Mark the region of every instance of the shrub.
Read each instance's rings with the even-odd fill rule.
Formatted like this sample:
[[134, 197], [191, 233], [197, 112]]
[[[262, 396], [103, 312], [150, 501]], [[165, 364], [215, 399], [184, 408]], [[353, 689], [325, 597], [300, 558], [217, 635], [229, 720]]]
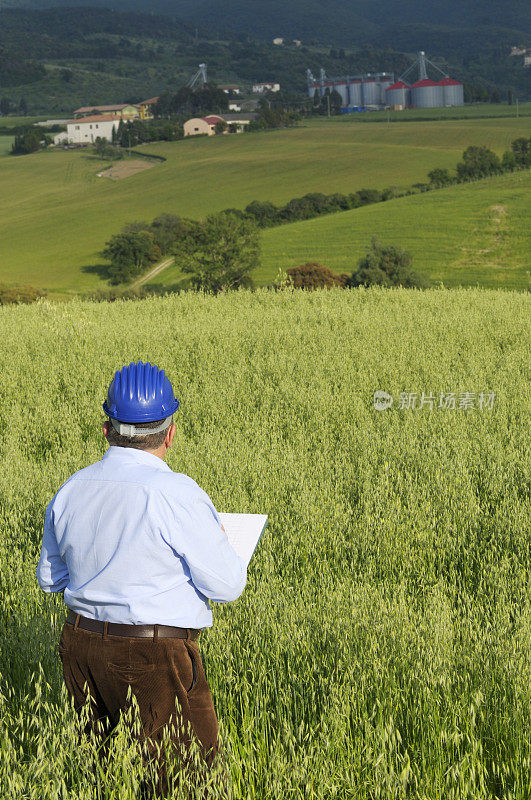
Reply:
[[288, 284], [298, 289], [305, 289], [312, 290], [322, 288], [330, 288], [338, 286], [345, 286], [348, 276], [336, 274], [329, 268], [317, 262], [307, 262], [299, 266], [287, 269]]
[[470, 146], [464, 151], [462, 161], [457, 164], [457, 177], [462, 181], [485, 177], [491, 175], [501, 173], [501, 162], [497, 155], [485, 146]]
[[390, 287], [395, 286], [413, 287], [422, 288], [429, 284], [423, 277], [418, 275], [411, 270], [412, 256], [402, 249], [392, 245], [382, 245], [374, 238], [371, 245], [371, 250], [365, 256], [360, 259], [358, 267], [347, 281], [347, 285], [351, 287], [377, 285]]
[[34, 302], [39, 299], [46, 296], [46, 292], [34, 286], [30, 285], [8, 286], [10, 285], [0, 284], [0, 305], [15, 304], [28, 304]]

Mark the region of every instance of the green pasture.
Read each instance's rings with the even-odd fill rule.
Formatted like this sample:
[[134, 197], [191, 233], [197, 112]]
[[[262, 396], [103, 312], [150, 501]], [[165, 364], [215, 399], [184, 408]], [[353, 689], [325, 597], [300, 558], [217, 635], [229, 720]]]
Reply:
[[481, 118], [522, 117], [531, 116], [531, 102], [524, 102], [517, 105], [497, 104], [478, 104], [459, 107], [424, 109], [414, 108], [403, 111], [379, 111], [373, 112], [344, 114], [331, 118], [335, 121], [371, 122], [382, 121], [400, 122], [434, 120], [461, 120]]
[[530, 287], [531, 263], [531, 241], [529, 223], [529, 199], [531, 187], [531, 173], [526, 171], [402, 198], [332, 215], [265, 230], [262, 234], [262, 281], [272, 280], [279, 271], [309, 261], [321, 262], [338, 272], [352, 272], [360, 258], [369, 248], [372, 237], [376, 236], [381, 242], [398, 245], [412, 253], [414, 270], [425, 275], [435, 282], [442, 281], [446, 286], [475, 285], [524, 289]]
[[[11, 151], [11, 147], [15, 137], [9, 136], [0, 136], [0, 156], [6, 155]], [[0, 168], [0, 175], [1, 173], [1, 166]]]
[[482, 144], [502, 153], [516, 136], [529, 135], [529, 121], [507, 118], [383, 125], [313, 120], [298, 128], [237, 136], [193, 139], [147, 146], [144, 150], [165, 156], [167, 161], [126, 180], [114, 182], [96, 175], [107, 165], [86, 151], [56, 151], [0, 160], [0, 235], [2, 246], [0, 257], [0, 282], [29, 283], [62, 294], [105, 286], [98, 269], [101, 259], [98, 254], [107, 239], [129, 221], [151, 218], [166, 211], [196, 218], [227, 207], [241, 208], [256, 198], [281, 203], [310, 191], [347, 192], [363, 188], [404, 187], [426, 179], [426, 172], [437, 166], [453, 168], [467, 145]]
[[[236, 603], [213, 604], [214, 628], [203, 631], [199, 642], [220, 724], [230, 794], [211, 789], [210, 800], [512, 800], [531, 797], [530, 688], [529, 413], [526, 405], [531, 313], [529, 294], [481, 289], [262, 291], [209, 296], [196, 293], [120, 303], [39, 303], [29, 307], [1, 308], [0, 571], [0, 797], [4, 800], [136, 800], [143, 771], [139, 753], [118, 730], [110, 743], [109, 761], [100, 766], [93, 743], [80, 735], [64, 692], [57, 644], [66, 614], [62, 595], [43, 595], [35, 578], [46, 504], [70, 474], [99, 459], [104, 451], [101, 404], [115, 368], [141, 357], [165, 368], [181, 401], [169, 466], [196, 479], [220, 511], [268, 513], [270, 524], [249, 566], [247, 587]], [[373, 393], [380, 388], [393, 395], [393, 406], [382, 413], [373, 407]], [[172, 792], [172, 799], [205, 800], [206, 791]], [[140, 573], [124, 577], [124, 597], [128, 578], [138, 587]]]

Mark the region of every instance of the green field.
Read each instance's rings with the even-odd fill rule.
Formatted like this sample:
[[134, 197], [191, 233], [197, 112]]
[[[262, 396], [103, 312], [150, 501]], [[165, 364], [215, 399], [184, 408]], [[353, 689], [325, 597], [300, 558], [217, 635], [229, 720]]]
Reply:
[[[446, 286], [471, 285], [517, 289], [530, 288], [531, 240], [528, 221], [529, 194], [531, 187], [531, 173], [526, 171], [402, 198], [357, 209], [272, 228], [261, 231], [262, 267], [256, 280], [266, 283], [274, 281], [281, 271], [308, 261], [319, 262], [338, 272], [352, 273], [360, 257], [367, 253], [374, 235], [383, 243], [399, 245], [413, 254], [413, 269], [436, 283], [442, 281]], [[149, 281], [147, 285], [164, 285], [177, 288], [184, 279], [176, 263]]]
[[[362, 290], [312, 292], [237, 292], [215, 297], [189, 293], [137, 302], [52, 304], [0, 309], [1, 365], [0, 590], [0, 797], [4, 800], [135, 799], [141, 770], [137, 756], [117, 738], [106, 775], [99, 772], [93, 746], [78, 740], [72, 713], [61, 691], [62, 678], [56, 646], [65, 614], [62, 595], [44, 596], [35, 578], [45, 506], [67, 476], [103, 455], [101, 402], [114, 369], [138, 357], [165, 366], [181, 402], [169, 465], [199, 481], [221, 511], [268, 512], [271, 523], [249, 567], [247, 590], [236, 603], [214, 606], [214, 628], [202, 633], [200, 645], [219, 718], [233, 800], [530, 800], [530, 745], [529, 474], [526, 381], [531, 314], [528, 294], [483, 290]], [[436, 396], [434, 408], [403, 408], [401, 392]], [[396, 402], [384, 413], [372, 408], [375, 389], [389, 390]], [[456, 408], [438, 408], [438, 395], [456, 392]], [[479, 407], [481, 392], [492, 394], [491, 407]], [[471, 393], [472, 408], [461, 408], [463, 393]]]
[[414, 270], [425, 275], [433, 281], [443, 281], [446, 286], [465, 285], [500, 286], [519, 289], [529, 288], [531, 272], [531, 240], [529, 224], [529, 199], [531, 187], [531, 173], [526, 171], [394, 200], [324, 217], [266, 230], [262, 234], [263, 278], [272, 280], [279, 271], [308, 261], [318, 261], [338, 272], [352, 272], [361, 256], [367, 252], [374, 235], [383, 243], [396, 244], [412, 253]]
[[99, 253], [105, 241], [126, 222], [151, 218], [166, 211], [196, 218], [226, 207], [243, 207], [255, 198], [281, 203], [310, 191], [347, 192], [363, 188], [404, 187], [426, 179], [426, 173], [435, 166], [453, 168], [468, 144], [484, 144], [501, 154], [515, 137], [529, 134], [529, 121], [509, 118], [395, 124], [368, 123], [361, 125], [349, 120], [314, 120], [299, 128], [230, 137], [191, 140], [147, 146], [146, 151], [164, 155], [169, 160], [129, 179], [113, 182], [96, 175], [106, 165], [86, 152], [46, 152], [18, 158], [0, 158], [0, 236], [3, 244], [0, 259], [0, 280], [12, 283], [28, 282], [61, 294], [105, 286], [98, 273]]
[[[4, 155], [10, 152], [12, 144], [15, 138], [11, 136], [0, 136], [0, 156]], [[1, 171], [1, 165], [0, 168]]]
[[333, 119], [338, 121], [349, 120], [358, 122], [391, 121], [401, 122], [419, 120], [457, 120], [494, 117], [531, 117], [531, 103], [525, 102], [518, 105], [496, 104], [484, 103], [459, 107], [427, 109], [408, 109], [404, 111], [383, 111], [342, 115]]

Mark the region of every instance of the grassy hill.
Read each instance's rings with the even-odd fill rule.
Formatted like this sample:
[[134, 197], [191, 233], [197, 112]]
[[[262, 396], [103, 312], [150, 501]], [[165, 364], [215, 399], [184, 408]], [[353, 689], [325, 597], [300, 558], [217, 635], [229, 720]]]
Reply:
[[[425, 178], [428, 171], [437, 166], [453, 168], [468, 144], [484, 144], [500, 153], [519, 135], [528, 135], [529, 123], [524, 119], [499, 119], [395, 124], [365, 123], [340, 119], [313, 121], [300, 128], [229, 137], [190, 140], [146, 146], [146, 151], [166, 156], [167, 161], [133, 177], [114, 182], [96, 175], [106, 164], [85, 151], [40, 153], [16, 158], [7, 155], [0, 159], [0, 235], [2, 242], [0, 257], [0, 280], [12, 283], [28, 282], [59, 293], [82, 291], [105, 286], [98, 273], [99, 253], [107, 239], [129, 221], [149, 219], [165, 211], [195, 218], [228, 207], [242, 208], [254, 199], [283, 202], [310, 191], [347, 192], [363, 188], [406, 187]], [[376, 214], [386, 214], [387, 205], [379, 205]]]
[[[2, 364], [0, 504], [2, 510], [0, 619], [4, 633], [0, 654], [0, 784], [5, 798], [95, 798], [97, 794], [135, 800], [143, 765], [120, 736], [112, 738], [108, 766], [98, 769], [94, 744], [80, 741], [64, 694], [57, 645], [65, 614], [62, 594], [44, 596], [35, 580], [45, 506], [70, 474], [103, 456], [101, 403], [114, 370], [130, 360], [149, 360], [165, 368], [181, 401], [168, 466], [197, 480], [220, 511], [268, 513], [270, 524], [249, 566], [247, 587], [236, 603], [213, 605], [214, 627], [202, 631], [200, 645], [222, 730], [230, 797], [258, 800], [345, 800], [378, 800], [529, 798], [529, 529], [526, 379], [529, 357], [530, 296], [489, 290], [337, 291], [326, 292], [244, 292], [215, 297], [192, 294], [117, 304], [77, 302], [0, 309]], [[376, 412], [371, 399], [378, 388], [396, 398], [388, 411]], [[415, 409], [400, 408], [400, 393], [417, 393]], [[440, 393], [456, 395], [456, 408], [438, 409]], [[435, 407], [418, 408], [421, 393], [435, 396]], [[493, 395], [492, 408], [479, 406], [481, 392]], [[472, 408], [459, 408], [463, 393], [471, 393]], [[221, 800], [228, 793], [208, 792], [212, 800]]]
[[448, 286], [462, 285], [501, 286], [520, 289], [531, 288], [531, 237], [529, 229], [529, 198], [531, 187], [531, 173], [527, 171], [395, 200], [342, 213], [267, 230], [262, 233], [263, 259], [263, 276], [273, 279], [278, 271], [308, 261], [318, 261], [339, 272], [352, 272], [359, 258], [367, 252], [373, 235], [383, 242], [398, 245], [412, 253], [416, 271]]

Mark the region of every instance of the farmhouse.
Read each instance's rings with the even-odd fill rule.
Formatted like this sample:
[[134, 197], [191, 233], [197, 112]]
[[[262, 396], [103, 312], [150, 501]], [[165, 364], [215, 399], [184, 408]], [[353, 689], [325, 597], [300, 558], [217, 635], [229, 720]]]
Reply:
[[144, 120], [153, 118], [153, 107], [158, 101], [160, 97], [156, 97], [143, 101], [138, 104], [139, 110], [140, 119]]
[[216, 125], [220, 122], [225, 122], [228, 126], [225, 133], [234, 132], [240, 133], [252, 120], [256, 118], [256, 114], [239, 114], [212, 115], [202, 118], [191, 118], [185, 122], [183, 128], [185, 137], [197, 135], [215, 135], [216, 131]]
[[119, 118], [108, 115], [94, 115], [80, 119], [75, 119], [67, 122], [67, 132], [61, 132], [54, 137], [54, 144], [89, 144], [95, 142], [98, 137], [105, 139], [110, 142], [112, 139], [113, 129], [118, 128]]
[[153, 118], [153, 112], [152, 107], [158, 102], [159, 98], [155, 97], [136, 104], [123, 104], [87, 106], [79, 108], [73, 112], [73, 118], [75, 119], [87, 117], [96, 113], [110, 116], [127, 121], [138, 119], [144, 120]]
[[241, 92], [240, 87], [237, 85], [222, 85], [224, 86], [219, 86], [219, 89], [223, 91], [224, 93], [229, 94], [229, 93], [240, 94]]
[[73, 118], [75, 119], [87, 117], [95, 112], [105, 115], [120, 119], [129, 120], [135, 119], [140, 117], [140, 108], [138, 105], [126, 104], [119, 104], [117, 105], [102, 105], [88, 106], [79, 108], [73, 112]]
[[263, 82], [252, 85], [252, 92], [256, 94], [261, 94], [265, 93], [269, 91], [274, 92], [280, 91], [280, 84], [277, 82]]
[[223, 122], [223, 118], [215, 115], [211, 115], [203, 118], [191, 118], [185, 122], [183, 128], [185, 137], [196, 135], [208, 135], [210, 136], [215, 135], [215, 127], [218, 122]]

